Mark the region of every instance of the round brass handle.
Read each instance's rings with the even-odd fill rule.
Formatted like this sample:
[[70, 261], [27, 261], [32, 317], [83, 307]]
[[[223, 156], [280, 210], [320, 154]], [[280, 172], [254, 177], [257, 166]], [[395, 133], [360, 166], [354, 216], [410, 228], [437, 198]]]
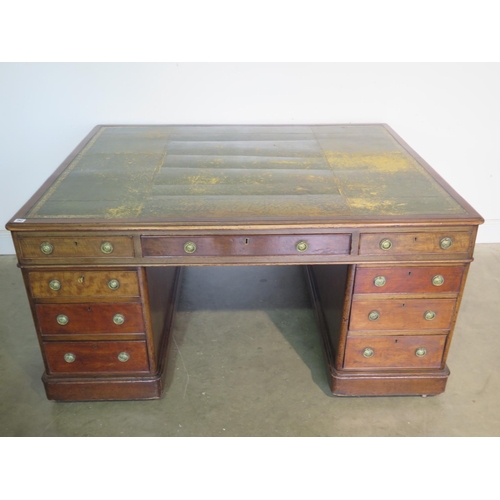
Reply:
[[197, 247], [195, 243], [191, 241], [189, 241], [184, 244], [184, 251], [189, 254], [191, 254], [195, 252]]
[[445, 237], [440, 240], [440, 245], [441, 249], [445, 249], [443, 250], [450, 248], [452, 245], [452, 239], [449, 237]]
[[63, 326], [67, 324], [68, 324], [69, 320], [68, 316], [63, 314], [59, 314], [56, 319], [58, 324]]
[[113, 317], [113, 322], [117, 325], [121, 325], [125, 322], [125, 318], [124, 315], [120, 314], [115, 314]]
[[372, 348], [368, 347], [363, 350], [363, 356], [367, 358], [369, 358], [373, 356], [374, 354], [374, 350]]
[[52, 244], [48, 242], [42, 242], [42, 245], [41, 243], [40, 248], [41, 252], [47, 255], [51, 254], [53, 252], [53, 248], [54, 249]]
[[431, 321], [429, 320], [434, 320], [436, 316], [436, 313], [433, 311], [429, 310], [425, 312], [424, 315], [425, 320]]
[[58, 291], [61, 287], [61, 283], [57, 280], [51, 280], [49, 283], [49, 287], [51, 290]]
[[392, 246], [392, 241], [389, 239], [382, 239], [380, 243], [380, 248], [383, 250], [389, 250]]
[[379, 319], [380, 315], [379, 311], [373, 310], [368, 315], [369, 320], [371, 321], [375, 321]]
[[416, 349], [415, 354], [417, 357], [421, 357], [425, 356], [427, 352], [425, 348], [421, 347]]
[[101, 251], [106, 254], [109, 254], [113, 252], [114, 248], [111, 242], [106, 241], [101, 244]]
[[299, 241], [296, 245], [296, 250], [299, 252], [304, 252], [308, 249], [308, 245], [307, 242], [303, 241]]
[[130, 358], [130, 354], [126, 352], [120, 352], [117, 357], [120, 362], [127, 362]]
[[72, 363], [76, 360], [76, 356], [72, 353], [65, 353], [64, 356], [64, 360], [68, 363]]
[[383, 287], [386, 283], [386, 278], [383, 276], [377, 276], [373, 281], [374, 285], [377, 287]]
[[445, 280], [443, 276], [441, 275], [437, 275], [432, 278], [432, 284], [435, 286], [439, 286], [443, 285]]
[[117, 290], [120, 286], [120, 282], [116, 279], [112, 279], [108, 281], [108, 287], [112, 290]]

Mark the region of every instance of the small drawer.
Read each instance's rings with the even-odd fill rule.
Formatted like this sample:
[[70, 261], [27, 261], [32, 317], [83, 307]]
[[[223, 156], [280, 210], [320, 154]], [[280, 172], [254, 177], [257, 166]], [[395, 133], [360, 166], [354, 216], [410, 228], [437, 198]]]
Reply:
[[107, 341], [103, 342], [47, 342], [43, 344], [48, 369], [50, 373], [82, 373], [149, 372], [149, 366], [146, 345], [145, 341], [134, 341], [124, 342]]
[[90, 303], [86, 304], [37, 304], [36, 309], [41, 335], [56, 334], [87, 333], [91, 334], [108, 333], [116, 334], [125, 333], [144, 333], [144, 324], [141, 304], [137, 303]]
[[76, 297], [80, 298], [95, 297], [136, 297], [140, 296], [137, 273], [133, 271], [69, 271], [55, 270], [50, 272], [44, 271], [31, 271], [28, 275], [31, 292], [34, 298], [43, 298]]
[[386, 300], [353, 300], [352, 305], [349, 330], [410, 330], [433, 329], [449, 329], [456, 302], [455, 299], [437, 299], [433, 300], [423, 299], [390, 299]]
[[145, 236], [141, 237], [143, 257], [216, 256], [247, 256], [314, 255], [346, 255], [350, 253], [350, 244], [351, 238], [350, 234], [326, 234], [324, 235], [286, 235], [282, 236], [268, 235], [228, 236], [224, 235], [214, 236], [173, 237], [155, 236]]
[[445, 255], [457, 253], [468, 253], [471, 245], [471, 232], [465, 232], [408, 233], [373, 233], [361, 234], [359, 251], [360, 255], [378, 255], [383, 256], [427, 253]]
[[369, 267], [358, 267], [356, 273], [354, 289], [354, 294], [374, 293], [458, 293], [460, 288], [462, 277], [464, 270], [464, 266], [442, 267], [379, 267], [375, 268]]
[[133, 241], [131, 237], [121, 236], [83, 237], [75, 236], [74, 238], [68, 237], [58, 237], [46, 236], [44, 237], [22, 237], [19, 239], [22, 255], [26, 259], [82, 258], [87, 258], [134, 257]]
[[396, 368], [409, 368], [413, 369], [424, 368], [440, 368], [442, 361], [446, 339], [446, 335], [432, 335], [428, 336], [402, 336], [388, 337], [382, 336], [360, 337], [352, 337], [347, 339], [344, 363], [344, 368], [351, 369]]

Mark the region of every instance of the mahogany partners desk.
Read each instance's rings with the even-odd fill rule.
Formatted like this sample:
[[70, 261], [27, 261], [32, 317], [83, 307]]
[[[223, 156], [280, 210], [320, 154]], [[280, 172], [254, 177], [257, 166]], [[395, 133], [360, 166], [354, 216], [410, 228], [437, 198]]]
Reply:
[[9, 223], [25, 283], [45, 365], [43, 380], [49, 399], [67, 401], [160, 398], [181, 267], [196, 265], [305, 265], [321, 331], [332, 394], [348, 396], [398, 395], [435, 395], [444, 391], [449, 372], [446, 360], [481, 216], [467, 203], [387, 125], [326, 125], [318, 126], [97, 126]]

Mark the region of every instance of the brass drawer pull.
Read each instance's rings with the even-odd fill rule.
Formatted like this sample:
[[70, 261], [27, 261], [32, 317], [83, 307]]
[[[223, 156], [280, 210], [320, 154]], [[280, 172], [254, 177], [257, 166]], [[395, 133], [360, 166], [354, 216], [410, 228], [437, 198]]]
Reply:
[[189, 254], [191, 254], [195, 252], [197, 247], [195, 243], [191, 241], [189, 241], [184, 244], [184, 251]]
[[54, 248], [52, 244], [48, 242], [43, 242], [40, 246], [40, 251], [46, 255], [50, 255], [53, 251]]
[[441, 275], [437, 275], [432, 278], [432, 284], [435, 286], [440, 286], [444, 284], [444, 277]]
[[376, 287], [383, 287], [386, 283], [386, 278], [383, 276], [377, 276], [374, 280], [373, 282]]
[[125, 322], [125, 318], [124, 315], [120, 314], [115, 314], [113, 317], [113, 322], [117, 325], [121, 325]]
[[120, 287], [120, 283], [119, 280], [115, 279], [112, 279], [108, 281], [108, 287], [112, 290], [116, 290]]
[[63, 326], [67, 324], [68, 324], [69, 320], [68, 316], [63, 314], [59, 314], [56, 319], [58, 324]]
[[452, 245], [452, 239], [449, 237], [445, 237], [440, 240], [440, 245], [441, 249], [445, 250], [451, 247]]
[[427, 352], [425, 348], [421, 347], [416, 349], [415, 354], [417, 357], [421, 357], [425, 356]]
[[383, 250], [389, 250], [391, 247], [392, 249], [392, 241], [389, 239], [384, 239], [380, 241], [380, 248]]
[[368, 315], [369, 320], [371, 321], [375, 321], [379, 319], [380, 315], [379, 311], [373, 310]]
[[76, 360], [76, 356], [72, 353], [68, 353], [64, 354], [64, 360], [68, 363], [72, 363]]
[[308, 249], [308, 245], [307, 242], [303, 241], [299, 241], [296, 245], [296, 250], [299, 252], [304, 252]]
[[126, 352], [120, 352], [117, 357], [120, 362], [127, 362], [130, 358], [130, 354]]
[[113, 252], [114, 248], [113, 246], [110, 242], [106, 241], [101, 244], [101, 251], [106, 254], [110, 254]]
[[425, 320], [430, 321], [435, 319], [436, 315], [437, 314], [433, 311], [429, 310], [425, 312], [424, 315]]
[[49, 283], [49, 288], [54, 291], [58, 291], [61, 287], [61, 283], [57, 280], [51, 280]]
[[374, 354], [374, 350], [372, 348], [368, 347], [363, 350], [363, 355], [365, 358], [369, 358], [373, 356]]

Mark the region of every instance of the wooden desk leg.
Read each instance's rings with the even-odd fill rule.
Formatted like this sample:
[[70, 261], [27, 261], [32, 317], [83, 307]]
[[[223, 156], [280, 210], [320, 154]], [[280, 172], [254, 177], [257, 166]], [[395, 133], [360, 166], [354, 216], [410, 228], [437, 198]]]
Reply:
[[308, 280], [313, 304], [316, 312], [326, 360], [327, 374], [332, 394], [339, 396], [369, 396], [436, 395], [444, 392], [449, 372], [447, 365], [440, 369], [407, 369], [350, 370], [343, 369], [355, 272], [355, 265], [318, 265], [306, 267]]

